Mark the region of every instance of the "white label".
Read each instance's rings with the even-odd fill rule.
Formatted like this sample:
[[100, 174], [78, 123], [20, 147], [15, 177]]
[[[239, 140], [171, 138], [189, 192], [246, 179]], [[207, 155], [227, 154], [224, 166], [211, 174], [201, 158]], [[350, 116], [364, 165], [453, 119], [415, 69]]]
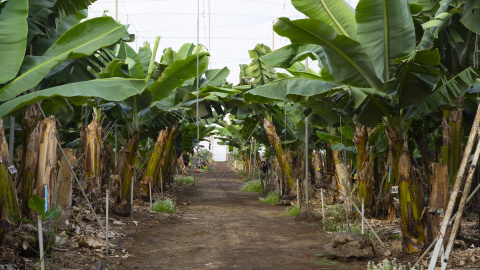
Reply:
[[8, 167], [9, 172], [12, 174], [18, 173], [17, 172], [17, 170], [14, 165], [12, 165]]
[[398, 192], [398, 186], [392, 186], [391, 191], [392, 194], [397, 194]]

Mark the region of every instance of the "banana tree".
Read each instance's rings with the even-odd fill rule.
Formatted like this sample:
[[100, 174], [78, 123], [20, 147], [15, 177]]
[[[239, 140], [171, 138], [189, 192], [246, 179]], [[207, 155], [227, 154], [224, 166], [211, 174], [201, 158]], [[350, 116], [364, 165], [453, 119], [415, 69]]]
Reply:
[[[293, 44], [315, 44], [321, 46], [328, 66], [328, 70], [335, 82], [348, 86], [341, 88], [351, 96], [352, 111], [360, 123], [371, 127], [382, 121], [386, 126], [386, 130], [393, 159], [392, 176], [399, 187], [403, 242], [406, 249], [410, 252], [419, 252], [425, 243], [424, 228], [420, 219], [422, 207], [422, 200], [417, 190], [417, 184], [411, 176], [411, 163], [407, 141], [409, 127], [412, 113], [423, 113], [437, 109], [436, 105], [452, 102], [451, 96], [457, 96], [466, 90], [476, 75], [473, 70], [467, 69], [458, 76], [444, 84], [439, 83], [440, 79], [439, 65], [440, 57], [438, 50], [415, 50], [415, 29], [407, 1], [398, 1], [386, 3], [368, 0], [360, 1], [355, 12], [355, 20], [336, 20], [338, 16], [343, 17], [349, 10], [343, 10], [332, 17], [326, 17], [324, 11], [339, 6], [338, 1], [327, 1], [320, 3], [313, 1], [294, 1], [293, 4], [309, 2], [313, 6], [301, 5], [310, 19], [292, 21], [281, 17], [273, 28], [278, 34], [289, 38]], [[313, 83], [311, 79], [286, 79], [286, 84], [292, 93], [297, 89], [309, 89], [301, 86]], [[357, 27], [356, 36], [346, 29], [356, 29], [352, 25]], [[317, 93], [329, 90], [317, 89]], [[395, 58], [403, 60], [394, 62]], [[319, 5], [323, 8], [312, 8]], [[452, 85], [459, 84], [458, 88]]]

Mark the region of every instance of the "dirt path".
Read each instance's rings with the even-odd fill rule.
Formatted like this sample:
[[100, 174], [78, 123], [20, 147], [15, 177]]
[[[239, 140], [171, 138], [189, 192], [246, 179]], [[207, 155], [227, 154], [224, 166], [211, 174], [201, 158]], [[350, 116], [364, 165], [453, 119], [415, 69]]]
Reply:
[[[197, 185], [180, 193], [180, 203], [188, 200], [192, 203], [186, 206], [179, 204], [180, 217], [159, 221], [154, 219], [147, 222], [134, 231], [127, 232], [128, 253], [130, 257], [121, 261], [116, 269], [347, 269], [365, 269], [365, 263], [343, 263], [320, 258], [315, 255], [323, 252], [323, 245], [329, 241], [330, 237], [322, 231], [320, 224], [295, 222], [293, 217], [284, 215], [284, 207], [258, 202], [258, 194], [241, 192], [242, 179], [230, 169], [221, 182], [229, 196], [220, 188], [213, 189], [217, 182], [211, 173], [207, 172], [197, 177]], [[226, 163], [216, 163], [215, 168], [216, 174], [220, 174], [226, 167]], [[209, 200], [203, 200], [211, 194]]]

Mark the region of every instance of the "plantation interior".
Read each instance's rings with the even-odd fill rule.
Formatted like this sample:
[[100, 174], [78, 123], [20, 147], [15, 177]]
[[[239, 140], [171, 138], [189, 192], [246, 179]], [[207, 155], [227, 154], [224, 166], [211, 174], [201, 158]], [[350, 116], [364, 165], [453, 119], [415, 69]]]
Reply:
[[[291, 0], [296, 9], [305, 15], [304, 19], [277, 18], [272, 30], [292, 43], [274, 50], [262, 43], [248, 51], [251, 61], [240, 66], [239, 84], [228, 83], [229, 68], [209, 69], [210, 53], [202, 44], [187, 43], [179, 48], [161, 48], [159, 38], [134, 50], [128, 27], [107, 16], [87, 19], [87, 8], [96, 0], [1, 0], [0, 5], [0, 205], [0, 269], [51, 268], [93, 269], [104, 266], [110, 269], [134, 269], [135, 258], [124, 259], [116, 244], [125, 232], [130, 253], [149, 238], [165, 241], [159, 230], [181, 237], [187, 218], [203, 219], [203, 206], [242, 217], [223, 221], [227, 227], [253, 216], [266, 215], [256, 221], [275, 241], [288, 234], [293, 249], [302, 249], [302, 243], [309, 244], [308, 254], [288, 259], [273, 252], [264, 254], [272, 261], [228, 261], [200, 263], [200, 267], [220, 269], [243, 268], [336, 269], [341, 266], [356, 269], [387, 269], [377, 263], [396, 258], [404, 265], [410, 262], [412, 268], [480, 267], [479, 180], [479, 68], [480, 2], [476, 0], [360, 0], [355, 8], [343, 0]], [[322, 255], [336, 246], [323, 247], [344, 232], [372, 245], [375, 254], [337, 264], [339, 257]], [[213, 162], [209, 149], [198, 142], [212, 143], [213, 138], [228, 146], [227, 162]], [[145, 269], [197, 269], [194, 265], [165, 260], [156, 262], [136, 254], [149, 262]], [[112, 239], [107, 232], [106, 212], [114, 218]], [[362, 221], [366, 220], [364, 237], [360, 234]], [[242, 216], [239, 205], [252, 214]], [[292, 230], [274, 228], [279, 223]], [[199, 229], [194, 235], [210, 235]], [[225, 209], [214, 209], [219, 204], [226, 204]], [[72, 254], [86, 254], [81, 260]], [[317, 235], [315, 242], [308, 235]]]

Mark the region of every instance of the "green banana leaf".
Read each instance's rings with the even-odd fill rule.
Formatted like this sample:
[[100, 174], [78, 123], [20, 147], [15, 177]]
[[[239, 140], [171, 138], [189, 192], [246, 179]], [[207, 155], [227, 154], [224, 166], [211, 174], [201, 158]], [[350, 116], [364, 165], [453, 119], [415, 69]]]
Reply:
[[15, 0], [13, 1], [7, 1], [4, 7], [0, 11], [0, 71], [0, 85], [12, 79], [17, 75], [25, 55], [28, 30], [27, 18], [28, 14], [29, 0]]
[[143, 69], [142, 64], [139, 57], [135, 51], [129, 45], [124, 42], [120, 45], [120, 46], [117, 57], [119, 59], [123, 59], [128, 66], [129, 74], [132, 77], [138, 79], [144, 79], [145, 75]]
[[117, 78], [110, 79], [101, 79], [75, 83], [63, 85], [23, 95], [8, 101], [0, 105], [0, 118], [18, 109], [44, 99], [50, 99], [58, 97], [65, 98], [74, 104], [79, 105], [83, 104], [85, 101], [85, 97], [93, 97], [100, 98], [111, 101], [121, 101], [131, 96], [140, 94], [144, 88], [144, 80]]
[[363, 49], [360, 43], [345, 36], [338, 35], [335, 30], [326, 24], [316, 20], [307, 19], [291, 21], [287, 18], [280, 18], [274, 27], [275, 32], [282, 36], [289, 38], [293, 44], [317, 44], [322, 46], [332, 74], [336, 81], [342, 83], [358, 87], [369, 87], [381, 90], [383, 87], [382, 83], [376, 74], [370, 59]]
[[55, 6], [55, 7], [59, 12], [67, 15], [71, 15], [88, 8], [91, 4], [97, 1], [98, 0], [57, 0]]
[[480, 1], [476, 0], [469, 0], [468, 2], [464, 4], [464, 11], [462, 17], [461, 16], [460, 22], [471, 31], [479, 35], [480, 35]]
[[226, 81], [226, 79], [230, 73], [230, 70], [226, 67], [222, 68], [224, 69], [212, 69], [205, 71], [205, 74], [207, 81], [202, 84], [200, 88], [204, 88], [208, 85], [216, 86], [220, 86], [222, 83]]
[[260, 58], [260, 60], [268, 66], [272, 67], [281, 68], [289, 68], [296, 62], [304, 60], [308, 57], [314, 60], [318, 60], [322, 62], [322, 67], [325, 62], [323, 50], [321, 46], [314, 44], [290, 44]]
[[353, 7], [344, 0], [291, 0], [295, 8], [310, 18], [321, 21], [333, 27], [338, 34], [347, 36], [355, 40], [356, 38], [356, 25], [354, 11]]
[[309, 97], [321, 94], [326, 92], [333, 88], [336, 84], [319, 80], [300, 78], [290, 78], [277, 81], [266, 85], [260, 86], [244, 93], [245, 102], [250, 103], [259, 103], [263, 104], [280, 101], [290, 102], [291, 99], [296, 100], [301, 97]]
[[[197, 77], [197, 54], [193, 54], [184, 59], [177, 60], [170, 65], [165, 69], [160, 77], [153, 83], [150, 86], [147, 90], [152, 92], [153, 101], [157, 101], [170, 95], [171, 92], [178, 87], [182, 86], [185, 81], [189, 79]], [[202, 74], [208, 66], [209, 58], [209, 52], [200, 52], [198, 56], [199, 58], [199, 74]]]
[[150, 63], [152, 52], [148, 42], [145, 42], [143, 47], [140, 47], [139, 50], [138, 55], [140, 62], [141, 62], [144, 74], [147, 74]]
[[21, 70], [22, 74], [0, 89], [0, 101], [4, 101], [12, 98], [34, 87], [49, 73], [51, 69], [58, 65], [67, 59], [74, 59], [84, 57], [90, 55], [99, 49], [110, 45], [118, 41], [126, 32], [125, 26], [116, 22], [110, 17], [100, 17], [85, 21], [73, 27], [62, 35], [43, 55], [38, 57], [34, 56], [25, 57]]
[[406, 56], [415, 50], [415, 30], [412, 17], [409, 9], [407, 1], [360, 0], [357, 6], [355, 15], [357, 23], [357, 29], [358, 41], [360, 42], [372, 61], [378, 78], [382, 78], [384, 82], [388, 81], [394, 59]]

